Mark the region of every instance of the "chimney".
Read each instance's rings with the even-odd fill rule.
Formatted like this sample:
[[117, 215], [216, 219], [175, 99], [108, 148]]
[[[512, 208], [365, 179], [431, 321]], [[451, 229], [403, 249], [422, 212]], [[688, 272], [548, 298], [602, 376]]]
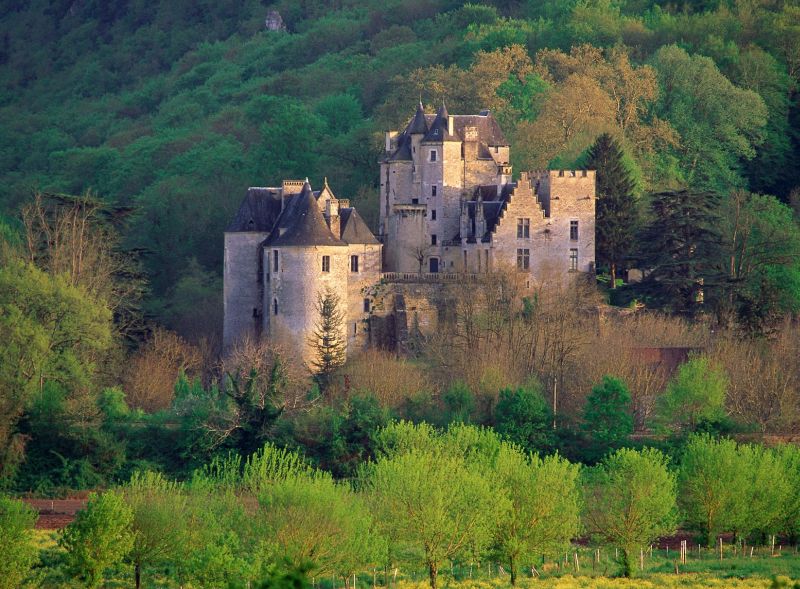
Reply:
[[332, 199], [326, 201], [325, 217], [331, 231], [337, 239], [341, 237], [341, 230], [339, 210], [339, 202]]
[[450, 136], [454, 135], [454, 116], [450, 115], [448, 117], [448, 133]]
[[474, 161], [478, 159], [478, 134], [477, 127], [471, 126], [467, 126], [463, 128], [463, 147], [464, 159], [467, 161]]
[[385, 151], [390, 154], [396, 147], [396, 139], [399, 131], [387, 131], [385, 135]]

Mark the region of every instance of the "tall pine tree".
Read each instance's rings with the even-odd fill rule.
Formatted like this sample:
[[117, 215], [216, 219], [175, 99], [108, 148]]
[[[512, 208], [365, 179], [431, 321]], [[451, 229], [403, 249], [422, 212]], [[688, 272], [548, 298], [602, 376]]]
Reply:
[[609, 268], [611, 279], [611, 288], [616, 288], [617, 269], [630, 257], [639, 223], [639, 213], [638, 204], [635, 194], [635, 183], [624, 163], [624, 154], [622, 149], [614, 138], [607, 133], [599, 136], [589, 152], [588, 167], [597, 170], [597, 184], [596, 188], [597, 200], [595, 233], [596, 231], [596, 257], [598, 265]]
[[346, 337], [344, 331], [345, 314], [341, 307], [341, 299], [332, 289], [328, 288], [323, 292], [318, 293], [317, 307], [318, 317], [313, 334], [309, 340], [316, 352], [316, 357], [312, 362], [313, 367], [316, 371], [315, 377], [322, 391], [326, 390], [335, 371], [344, 364], [346, 356]]
[[635, 289], [653, 304], [675, 312], [693, 313], [702, 308], [704, 302], [710, 303], [724, 279], [724, 259], [720, 229], [719, 196], [712, 192], [696, 192], [684, 189], [653, 194], [651, 204], [651, 222], [638, 237], [639, 247], [637, 259], [647, 277]]

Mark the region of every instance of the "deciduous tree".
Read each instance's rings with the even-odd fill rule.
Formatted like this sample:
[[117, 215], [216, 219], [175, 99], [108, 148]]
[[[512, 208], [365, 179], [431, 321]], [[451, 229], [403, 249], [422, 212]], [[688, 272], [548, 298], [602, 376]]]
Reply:
[[[464, 457], [434, 446], [420, 447], [413, 443], [403, 445], [409, 449], [381, 457], [367, 470], [364, 483], [369, 492], [385, 534], [391, 543], [417, 551], [428, 571], [431, 588], [436, 589], [440, 567], [444, 561], [478, 552], [490, 542], [494, 523], [507, 511], [509, 503], [505, 495], [492, 486], [482, 471], [471, 467]], [[419, 440], [429, 436], [412, 435]]]
[[121, 489], [125, 502], [132, 511], [131, 529], [133, 536], [133, 544], [126, 558], [133, 564], [135, 585], [137, 589], [141, 586], [142, 575], [145, 570], [165, 563], [175, 562], [181, 559], [188, 540], [188, 532], [186, 528], [188, 519], [186, 494], [181, 485], [167, 480], [160, 474], [152, 472], [134, 473], [128, 484]]
[[697, 425], [703, 421], [713, 422], [722, 419], [725, 415], [725, 399], [728, 383], [728, 377], [721, 368], [713, 363], [704, 355], [689, 360], [681, 366], [668, 384], [665, 392], [659, 401], [659, 421], [681, 430], [694, 431]]
[[0, 496], [0, 555], [0, 589], [15, 589], [25, 586], [25, 582], [38, 558], [38, 550], [34, 542], [32, 533], [37, 516], [36, 511], [21, 501]]
[[713, 546], [719, 533], [739, 528], [746, 511], [748, 478], [746, 466], [741, 459], [736, 443], [731, 440], [716, 440], [707, 435], [701, 435], [690, 438], [681, 461], [679, 475], [680, 501], [688, 526], [701, 532], [704, 540], [709, 546]]
[[497, 483], [503, 487], [508, 495], [511, 507], [497, 523], [494, 535], [493, 551], [502, 563], [508, 565], [512, 585], [516, 585], [517, 576], [521, 566], [533, 555], [548, 554], [559, 554], [580, 531], [580, 493], [578, 483], [579, 468], [556, 454], [542, 458], [535, 454], [526, 454], [513, 445], [504, 443], [500, 449], [494, 468]]
[[58, 541], [59, 545], [66, 551], [65, 562], [68, 571], [76, 577], [83, 580], [89, 588], [98, 587], [103, 581], [107, 569], [121, 562], [133, 547], [134, 535], [132, 530], [133, 512], [125, 503], [121, 494], [113, 491], [109, 491], [102, 494], [91, 494], [85, 509], [79, 511], [74, 521], [64, 529]]
[[677, 525], [676, 488], [675, 476], [668, 470], [665, 456], [657, 450], [651, 449], [636, 450], [622, 449], [604, 459], [603, 464], [590, 471], [586, 485], [585, 510], [585, 523], [590, 533], [621, 549], [620, 562], [623, 576], [631, 576], [633, 570], [632, 563], [635, 552], [662, 536], [672, 534]]

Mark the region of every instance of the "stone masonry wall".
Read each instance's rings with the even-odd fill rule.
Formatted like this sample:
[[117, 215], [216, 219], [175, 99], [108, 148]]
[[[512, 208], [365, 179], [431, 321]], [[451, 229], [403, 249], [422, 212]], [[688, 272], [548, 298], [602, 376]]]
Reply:
[[[265, 272], [265, 311], [269, 308], [269, 317], [265, 319], [265, 325], [271, 339], [298, 355], [309, 367], [316, 357], [316, 349], [310, 340], [319, 319], [317, 307], [318, 294], [323, 292], [327, 286], [340, 296], [342, 305], [347, 305], [347, 289], [349, 266], [348, 246], [292, 246], [265, 250], [265, 258], [270, 260], [269, 273]], [[325, 254], [331, 257], [330, 272], [322, 272], [322, 258]], [[274, 251], [279, 251], [279, 271], [274, 271], [273, 261]], [[342, 337], [347, 338], [346, 323], [342, 328]], [[276, 300], [278, 304], [277, 315], [274, 310]]]
[[267, 233], [251, 232], [237, 232], [224, 235], [224, 283], [223, 301], [224, 311], [223, 346], [226, 350], [245, 337], [255, 338], [258, 334], [258, 326], [261, 319], [262, 307], [259, 268], [260, 243], [267, 237]]
[[[369, 343], [369, 311], [365, 311], [364, 301], [370, 297], [369, 290], [380, 281], [381, 269], [381, 245], [351, 244], [348, 248], [348, 261], [352, 255], [358, 255], [358, 272], [352, 272], [352, 266], [348, 267], [349, 272], [347, 278], [347, 310], [346, 329], [348, 336], [348, 354], [355, 354], [364, 349]], [[370, 311], [372, 306], [372, 301], [370, 301]]]
[[[539, 175], [522, 175], [494, 232], [492, 240], [492, 256], [495, 264], [516, 267], [517, 249], [528, 249], [530, 257], [529, 273], [533, 281], [540, 282], [561, 279], [570, 272], [570, 249], [578, 250], [577, 271], [590, 272], [594, 264], [594, 172], [565, 172], [562, 177], [559, 171], [552, 171]], [[517, 224], [519, 219], [529, 219], [529, 237], [517, 237]], [[572, 240], [570, 236], [570, 221], [578, 221], [578, 240]], [[538, 195], [533, 192], [536, 181], [539, 186]]]

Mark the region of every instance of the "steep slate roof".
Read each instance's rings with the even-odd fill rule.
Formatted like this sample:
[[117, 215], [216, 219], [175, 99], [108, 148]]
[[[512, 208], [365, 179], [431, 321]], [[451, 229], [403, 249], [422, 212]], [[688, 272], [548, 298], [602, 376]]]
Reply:
[[227, 228], [225, 232], [270, 232], [281, 212], [281, 196], [279, 188], [269, 188], [251, 187], [247, 192], [236, 215]]
[[454, 135], [448, 135], [448, 113], [444, 104], [435, 116], [425, 114], [420, 103], [413, 117], [403, 132], [399, 134], [396, 140], [396, 150], [387, 157], [387, 161], [412, 161], [411, 140], [411, 134], [424, 134], [423, 141], [428, 142], [440, 142], [446, 140], [463, 141], [465, 127], [476, 127], [478, 135], [478, 141], [480, 145], [478, 157], [482, 159], [492, 159], [488, 147], [509, 145], [499, 125], [489, 110], [485, 110], [476, 115], [453, 115]]
[[407, 135], [416, 134], [426, 134], [428, 130], [428, 124], [422, 103], [420, 102], [413, 118], [403, 133]]
[[325, 246], [343, 246], [347, 245], [331, 232], [317, 204], [315, 196], [308, 182], [306, 182], [300, 194], [291, 196], [287, 200], [285, 208], [273, 233], [266, 241], [266, 245], [283, 246]]
[[341, 239], [348, 244], [374, 244], [376, 245], [380, 243], [375, 237], [366, 224], [357, 212], [355, 208], [344, 208], [340, 210]]
[[458, 137], [464, 139], [464, 127], [476, 127], [479, 141], [489, 146], [508, 146], [509, 144], [504, 135], [497, 121], [493, 116], [490, 111], [482, 111], [482, 113], [477, 115], [454, 115], [454, 132]]
[[412, 161], [411, 140], [411, 136], [404, 133], [397, 137], [397, 146], [395, 150], [387, 159], [389, 161]]
[[[475, 237], [484, 241], [489, 241], [489, 234], [494, 230], [498, 223], [503, 210], [507, 204], [509, 196], [515, 187], [517, 183], [507, 183], [501, 186], [501, 193], [498, 198], [496, 185], [483, 185], [476, 187], [474, 194], [475, 200], [465, 202], [467, 209], [469, 220], [474, 220], [476, 216], [476, 208], [478, 205], [478, 198], [481, 197], [481, 204], [483, 208], [483, 215], [486, 221], [486, 234]], [[453, 238], [453, 241], [460, 241], [461, 237], [460, 232]]]
[[447, 140], [459, 140], [460, 138], [454, 135], [450, 135], [448, 132], [448, 120], [449, 116], [445, 105], [443, 104], [438, 110], [435, 118], [431, 124], [428, 132], [423, 139], [424, 142], [439, 142]]

